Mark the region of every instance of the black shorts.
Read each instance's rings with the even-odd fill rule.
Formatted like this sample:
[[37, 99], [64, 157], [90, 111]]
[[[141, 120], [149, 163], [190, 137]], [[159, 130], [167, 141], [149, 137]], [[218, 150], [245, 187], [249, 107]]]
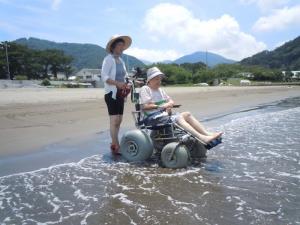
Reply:
[[124, 98], [120, 97], [117, 96], [116, 99], [113, 99], [112, 96], [112, 92], [105, 94], [105, 101], [107, 105], [109, 115], [123, 115], [124, 109]]

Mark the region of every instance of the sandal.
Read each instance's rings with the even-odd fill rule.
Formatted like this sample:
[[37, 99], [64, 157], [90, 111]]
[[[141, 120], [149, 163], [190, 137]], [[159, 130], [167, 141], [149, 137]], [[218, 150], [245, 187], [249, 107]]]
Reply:
[[110, 146], [112, 154], [117, 155], [121, 155], [121, 153], [119, 151], [120, 147], [116, 144], [111, 144], [111, 146]]

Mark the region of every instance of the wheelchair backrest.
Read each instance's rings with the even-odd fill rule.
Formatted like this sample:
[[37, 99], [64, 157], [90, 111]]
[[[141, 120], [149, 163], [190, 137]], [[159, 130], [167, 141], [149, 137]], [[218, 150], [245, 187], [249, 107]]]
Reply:
[[139, 103], [139, 93], [133, 93], [134, 97], [134, 101], [131, 101], [135, 103], [135, 109], [137, 112], [137, 119], [138, 121], [136, 122], [140, 123], [141, 119], [141, 105]]
[[136, 103], [135, 106], [136, 111], [140, 111], [141, 107], [139, 103]]

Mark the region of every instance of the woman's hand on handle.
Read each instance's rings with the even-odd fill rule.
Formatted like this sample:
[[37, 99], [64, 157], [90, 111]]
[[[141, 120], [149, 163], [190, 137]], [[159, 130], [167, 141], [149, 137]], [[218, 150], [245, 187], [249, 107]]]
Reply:
[[120, 82], [115, 80], [109, 79], [107, 79], [106, 83], [108, 83], [110, 85], [115, 85], [118, 89], [122, 89], [127, 87], [127, 84], [124, 82]]
[[127, 88], [127, 84], [123, 82], [116, 81], [116, 87], [119, 89], [123, 89]]

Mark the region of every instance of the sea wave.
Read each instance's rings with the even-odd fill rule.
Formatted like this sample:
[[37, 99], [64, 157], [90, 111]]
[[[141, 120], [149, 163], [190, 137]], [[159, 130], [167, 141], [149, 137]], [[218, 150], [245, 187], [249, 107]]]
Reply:
[[[209, 152], [207, 161], [200, 165], [191, 166], [186, 169], [173, 170], [159, 167], [156, 162], [149, 162], [142, 164], [132, 164], [121, 161], [113, 161], [107, 160], [108, 155], [96, 155], [82, 159], [78, 162], [63, 164], [41, 169], [35, 171], [0, 177], [0, 223], [7, 224], [71, 224], [160, 224], [164, 223], [175, 224], [191, 224], [202, 223], [209, 224], [222, 223], [226, 217], [229, 224], [294, 224], [300, 221], [299, 215], [296, 211], [300, 196], [299, 179], [300, 175], [299, 164], [299, 154], [300, 107], [275, 112], [272, 112], [235, 119], [216, 128], [224, 131], [224, 143]], [[219, 170], [210, 170], [214, 166]]]

